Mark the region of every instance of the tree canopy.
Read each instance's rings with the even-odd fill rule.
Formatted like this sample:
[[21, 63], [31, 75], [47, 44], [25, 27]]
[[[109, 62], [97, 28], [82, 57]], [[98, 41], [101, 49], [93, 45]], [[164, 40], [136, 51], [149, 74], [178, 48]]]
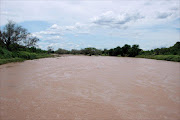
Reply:
[[8, 22], [0, 32], [0, 41], [1, 45], [6, 47], [9, 51], [10, 50], [12, 45], [21, 45], [29, 48], [30, 47], [35, 47], [37, 42], [40, 40], [38, 38], [31, 35], [27, 30], [28, 29], [23, 28], [23, 27], [18, 25], [14, 22], [12, 21], [8, 21]]

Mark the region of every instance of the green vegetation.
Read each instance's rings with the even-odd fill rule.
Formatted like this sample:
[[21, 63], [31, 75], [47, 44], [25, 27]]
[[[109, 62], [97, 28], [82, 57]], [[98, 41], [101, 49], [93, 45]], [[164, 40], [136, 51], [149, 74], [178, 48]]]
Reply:
[[139, 55], [135, 57], [142, 58], [154, 59], [159, 60], [164, 60], [171, 61], [180, 62], [180, 55]]
[[28, 33], [26, 29], [22, 28], [22, 27], [15, 24], [14, 22], [10, 21], [9, 22], [4, 28], [2, 31], [0, 29], [0, 65], [3, 64], [11, 62], [20, 62], [26, 60], [38, 59], [39, 58], [49, 57], [51, 56], [47, 51], [36, 48], [36, 44], [39, 40], [38, 38], [34, 37], [29, 33]]
[[[139, 45], [132, 45], [132, 46], [125, 44], [122, 48], [119, 46], [115, 48], [109, 50], [105, 49], [104, 50], [98, 49], [92, 47], [86, 48], [79, 50], [71, 49], [73, 50], [69, 51], [64, 49], [59, 48], [57, 51], [51, 51], [51, 53], [62, 54], [74, 54], [74, 55], [78, 54], [89, 55], [89, 56], [94, 55], [111, 56], [123, 56], [134, 57], [139, 54], [139, 53], [141, 50], [140, 48], [139, 50]], [[52, 49], [51, 47], [50, 51]]]
[[11, 62], [20, 62], [26, 60], [38, 59], [39, 58], [51, 57], [52, 55], [46, 53], [48, 52], [40, 49], [34, 48], [33, 47], [31, 48], [25, 48], [25, 46], [23, 50], [21, 47], [21, 50], [11, 51], [7, 50], [6, 48], [0, 47], [0, 65], [3, 64]]
[[174, 45], [168, 48], [158, 48], [151, 50], [146, 51], [142, 51], [141, 50], [140, 55], [180, 55], [180, 42], [176, 42]]
[[[180, 62], [180, 42], [177, 42], [174, 46], [167, 48], [159, 48], [151, 50], [145, 51], [139, 48], [139, 45], [133, 45], [131, 46], [126, 44], [122, 47], [119, 46], [115, 48], [109, 49], [110, 50], [106, 49], [102, 50], [94, 48], [86, 48], [79, 50], [72, 49], [71, 51], [70, 51], [63, 49], [60, 48], [56, 51], [51, 51], [51, 53], [62, 54], [74, 54], [74, 55], [78, 54], [89, 55], [89, 56], [94, 55], [108, 56], [112, 56], [125, 57], [123, 56], [130, 57], [136, 57], [145, 58], [161, 60], [173, 61]], [[52, 48], [50, 49], [52, 50]]]
[[134, 57], [139, 54], [139, 53], [141, 50], [140, 48], [139, 50], [139, 45], [132, 45], [132, 46], [125, 44], [122, 48], [119, 46], [113, 49], [108, 50], [106, 49], [105, 49], [101, 52], [106, 55], [115, 56], [121, 56]]
[[0, 65], [3, 64], [9, 63], [12, 62], [21, 62], [25, 60], [21, 58], [10, 58], [8, 59], [0, 59]]
[[135, 57], [144, 58], [153, 59], [162, 60], [173, 61], [180, 62], [180, 42], [178, 42], [172, 46], [168, 48], [157, 48], [152, 50], [146, 51], [141, 51], [139, 55]]
[[103, 52], [111, 56], [123, 56], [134, 57], [145, 58], [161, 60], [171, 61], [180, 62], [180, 42], [178, 42], [172, 46], [168, 48], [157, 48], [152, 50], [144, 51], [141, 49], [140, 50], [138, 45], [133, 45], [132, 47], [128, 45], [124, 45], [122, 48], [118, 47], [117, 47], [113, 49], [107, 50], [103, 50], [106, 52]]

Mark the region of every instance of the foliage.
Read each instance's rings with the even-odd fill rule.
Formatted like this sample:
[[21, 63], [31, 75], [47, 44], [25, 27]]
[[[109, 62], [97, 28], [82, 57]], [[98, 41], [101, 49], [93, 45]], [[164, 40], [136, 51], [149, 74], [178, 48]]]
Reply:
[[25, 28], [23, 28], [20, 26], [11, 21], [9, 21], [1, 31], [0, 29], [0, 64], [4, 64], [10, 62], [14, 62], [23, 61], [29, 59], [34, 59], [48, 57], [52, 56], [46, 53], [48, 52], [35, 47], [37, 47], [36, 44], [39, 40], [38, 38], [34, 37], [29, 33], [27, 31]]
[[40, 49], [34, 48], [33, 47], [31, 48], [26, 48], [16, 51], [9, 51], [8, 49], [0, 47], [0, 64], [3, 64], [11, 62], [16, 62], [32, 59], [36, 59], [41, 58], [50, 57], [53, 56], [46, 53], [48, 52]]
[[160, 60], [164, 60], [171, 61], [180, 62], [180, 55], [139, 55], [135, 57], [142, 58], [155, 59]]
[[143, 51], [140, 52], [140, 55], [180, 55], [180, 42], [176, 42], [172, 47], [166, 48], [157, 48], [153, 50]]
[[69, 51], [64, 49], [59, 48], [59, 49], [54, 52], [57, 54], [69, 54]]
[[54, 50], [52, 46], [48, 46], [47, 48], [47, 52], [50, 53], [54, 53]]
[[75, 55], [77, 54], [81, 54], [82, 53], [81, 50], [72, 49], [72, 50], [68, 52]]
[[36, 46], [36, 44], [39, 40], [38, 38], [34, 37], [24, 28], [23, 28], [12, 21], [8, 21], [8, 22], [5, 26], [1, 32], [0, 30], [0, 42], [1, 46], [5, 46], [8, 50], [12, 50], [10, 48], [15, 45], [22, 45], [29, 48], [30, 47]]
[[0, 47], [0, 59], [10, 58], [14, 57], [13, 56], [12, 52], [7, 50], [7, 49]]
[[54, 52], [57, 54], [75, 54], [73, 55], [78, 54], [91, 55], [89, 56], [94, 55], [101, 55], [102, 53], [102, 51], [98, 49], [89, 47], [90, 48], [86, 48], [79, 50], [73, 49], [70, 51], [63, 49], [60, 48]]
[[3, 64], [9, 63], [12, 62], [21, 62], [25, 60], [21, 58], [11, 58], [9, 59], [0, 59], [0, 65]]
[[108, 50], [104, 49], [103, 53], [107, 54], [111, 56], [123, 56], [134, 57], [139, 54], [139, 53], [141, 50], [140, 48], [139, 50], [139, 45], [133, 45], [132, 47], [129, 45], [125, 44], [122, 48], [119, 46], [113, 49]]
[[138, 47], [140, 46], [135, 44], [136, 45], [130, 45], [126, 44], [122, 47], [119, 46], [115, 48], [109, 49], [110, 50], [106, 49], [102, 50], [90, 47], [91, 48], [86, 48], [79, 50], [73, 49], [70, 51], [63, 49], [59, 48], [55, 53], [60, 54], [78, 54], [91, 55], [89, 56], [94, 55], [111, 56], [116, 56], [121, 57], [119, 56], [136, 57], [136, 56], [139, 57], [148, 58], [162, 60], [174, 61], [178, 61], [179, 63], [180, 49], [180, 42], [175, 43], [172, 47], [166, 48], [157, 48], [152, 50], [144, 51]]
[[102, 53], [102, 51], [98, 49], [89, 47], [89, 48], [82, 49], [81, 52], [82, 54], [87, 55], [91, 55], [89, 56], [94, 55], [101, 55]]

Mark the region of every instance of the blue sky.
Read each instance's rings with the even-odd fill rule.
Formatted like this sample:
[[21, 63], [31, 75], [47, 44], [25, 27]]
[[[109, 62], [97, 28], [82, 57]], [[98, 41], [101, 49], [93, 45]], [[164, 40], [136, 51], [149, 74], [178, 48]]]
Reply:
[[32, 0], [0, 0], [0, 24], [1, 28], [6, 24], [8, 20], [12, 20], [26, 28], [35, 36], [37, 36], [41, 41], [37, 43], [40, 48], [45, 49], [49, 46], [52, 46], [55, 50], [59, 48], [69, 49], [79, 49], [87, 47], [94, 47], [102, 49], [105, 48], [109, 49], [118, 46], [122, 46], [125, 44], [139, 44], [142, 49], [146, 50], [155, 48], [160, 47], [167, 47], [171, 46], [180, 40], [180, 0], [111, 0], [66, 0], [54, 0], [50, 1], [36, 0], [38, 1]]

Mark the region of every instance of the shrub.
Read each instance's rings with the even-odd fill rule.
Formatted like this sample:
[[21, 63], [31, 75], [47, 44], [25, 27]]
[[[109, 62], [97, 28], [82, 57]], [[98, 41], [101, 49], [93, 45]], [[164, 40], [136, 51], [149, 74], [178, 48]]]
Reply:
[[35, 53], [31, 53], [24, 51], [19, 51], [18, 53], [18, 57], [26, 59], [36, 59], [37, 58], [37, 54]]
[[12, 58], [12, 52], [11, 52], [4, 48], [0, 47], [0, 58], [3, 59], [8, 58]]

